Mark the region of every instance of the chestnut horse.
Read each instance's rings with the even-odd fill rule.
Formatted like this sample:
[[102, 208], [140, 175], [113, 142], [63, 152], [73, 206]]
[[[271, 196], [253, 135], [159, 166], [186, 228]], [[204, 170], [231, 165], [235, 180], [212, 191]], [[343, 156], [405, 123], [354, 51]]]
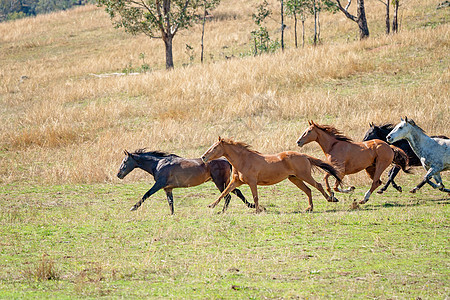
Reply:
[[[337, 168], [341, 179], [346, 175], [356, 173], [365, 169], [367, 173], [372, 180], [372, 184], [369, 190], [365, 194], [364, 198], [359, 204], [365, 204], [374, 190], [382, 184], [380, 178], [383, 172], [394, 160], [404, 171], [409, 172], [406, 168], [408, 161], [407, 156], [404, 151], [381, 140], [377, 139], [361, 142], [355, 142], [351, 139], [345, 136], [338, 130], [334, 127], [329, 125], [319, 125], [309, 120], [309, 126], [297, 141], [298, 146], [302, 146], [311, 142], [315, 141], [319, 144], [326, 156], [326, 160], [330, 163], [334, 164]], [[344, 190], [340, 189], [337, 182], [333, 190], [346, 193], [353, 191], [354, 187]], [[325, 174], [325, 181], [328, 192], [334, 197], [333, 193], [328, 182], [328, 174]]]
[[202, 159], [205, 163], [223, 156], [232, 164], [233, 168], [231, 181], [216, 201], [210, 204], [209, 207], [214, 208], [226, 194], [243, 184], [249, 184], [252, 193], [257, 213], [263, 210], [259, 204], [257, 189], [257, 185], [272, 185], [282, 181], [287, 178], [307, 195], [309, 205], [306, 211], [310, 213], [313, 209], [311, 190], [304, 182], [308, 183], [318, 189], [329, 202], [336, 202], [324, 190], [321, 184], [315, 181], [311, 174], [311, 170], [314, 166], [320, 168], [329, 174], [336, 178], [337, 182], [341, 182], [334, 167], [320, 160], [307, 155], [292, 151], [287, 151], [272, 155], [265, 155], [251, 149], [249, 145], [229, 139], [218, 138], [220, 139], [216, 142], [203, 154]]

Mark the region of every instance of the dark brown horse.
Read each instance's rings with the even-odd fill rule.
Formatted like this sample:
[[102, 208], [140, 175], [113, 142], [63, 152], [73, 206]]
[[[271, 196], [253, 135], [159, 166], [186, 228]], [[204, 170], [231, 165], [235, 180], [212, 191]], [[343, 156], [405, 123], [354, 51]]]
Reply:
[[[155, 183], [151, 188], [131, 209], [132, 211], [138, 209], [146, 199], [161, 189], [165, 190], [170, 209], [172, 215], [174, 212], [172, 190], [175, 188], [196, 186], [208, 181], [212, 180], [218, 189], [222, 192], [230, 181], [231, 167], [230, 163], [224, 159], [214, 160], [206, 164], [199, 158], [195, 159], [189, 159], [180, 157], [176, 155], [158, 151], [145, 152], [144, 148], [131, 153], [125, 150], [124, 152], [126, 156], [123, 160], [117, 175], [121, 180], [136, 167], [144, 170], [154, 176]], [[237, 195], [249, 208], [253, 208], [254, 204], [249, 203], [238, 188], [230, 191]], [[231, 197], [228, 192], [225, 196], [225, 203], [222, 211], [225, 212], [230, 202]]]
[[[315, 141], [319, 144], [326, 156], [326, 160], [336, 166], [339, 172], [339, 176], [342, 180], [346, 174], [353, 174], [365, 170], [372, 180], [372, 184], [369, 190], [365, 194], [364, 198], [360, 203], [365, 204], [374, 190], [382, 184], [380, 178], [383, 172], [394, 160], [399, 163], [401, 168], [407, 172], [408, 158], [404, 151], [381, 140], [376, 139], [363, 142], [355, 142], [351, 139], [345, 136], [338, 130], [334, 127], [329, 125], [319, 125], [309, 120], [309, 126], [297, 141], [298, 146], [302, 146], [311, 142]], [[344, 190], [340, 189], [337, 183], [333, 190], [347, 193], [353, 191], [354, 187]], [[328, 174], [326, 174], [325, 179], [327, 190], [333, 196], [328, 180]]]
[[243, 184], [248, 184], [251, 189], [257, 213], [263, 210], [259, 204], [257, 189], [257, 185], [272, 185], [282, 181], [288, 179], [304, 192], [308, 197], [308, 201], [309, 205], [306, 211], [312, 211], [313, 209], [311, 190], [305, 183], [305, 182], [313, 186], [320, 191], [325, 198], [330, 202], [334, 202], [332, 198], [325, 192], [321, 184], [315, 181], [311, 174], [311, 168], [318, 167], [334, 177], [339, 183], [340, 180], [335, 169], [330, 165], [320, 160], [307, 155], [292, 151], [287, 151], [272, 155], [265, 155], [251, 149], [247, 144], [233, 141], [229, 139], [223, 139], [219, 137], [219, 140], [215, 143], [203, 154], [202, 159], [204, 163], [223, 156], [233, 165], [233, 171], [231, 181], [218, 199], [208, 206], [214, 208], [224, 196], [237, 187]]

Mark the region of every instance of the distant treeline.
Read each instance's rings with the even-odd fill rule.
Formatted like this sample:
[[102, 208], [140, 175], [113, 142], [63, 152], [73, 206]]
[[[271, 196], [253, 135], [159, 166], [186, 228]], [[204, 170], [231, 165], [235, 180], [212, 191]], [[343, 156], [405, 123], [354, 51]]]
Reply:
[[0, 0], [0, 22], [17, 19], [29, 16], [34, 16], [38, 14], [48, 13], [54, 11], [65, 10], [78, 5], [84, 5], [88, 3], [94, 3], [96, 0]]

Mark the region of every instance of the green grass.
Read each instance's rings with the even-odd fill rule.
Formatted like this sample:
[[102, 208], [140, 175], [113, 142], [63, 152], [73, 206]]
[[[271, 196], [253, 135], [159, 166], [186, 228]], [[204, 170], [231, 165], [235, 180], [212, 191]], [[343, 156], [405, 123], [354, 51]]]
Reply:
[[[261, 201], [267, 212], [257, 215], [248, 209], [234, 195], [227, 214], [217, 214], [219, 207], [214, 210], [205, 207], [219, 195], [211, 183], [188, 189], [175, 190], [175, 216], [170, 216], [164, 193], [160, 192], [146, 201], [136, 213], [128, 210], [150, 187], [150, 183], [142, 182], [130, 184], [114, 184], [49, 186], [8, 185], [0, 187], [0, 298], [80, 298], [106, 296], [114, 298], [243, 298], [247, 299], [276, 298], [360, 298], [443, 299], [449, 295], [449, 196], [426, 186], [417, 194], [399, 193], [390, 188], [384, 195], [374, 194], [369, 203], [356, 210], [349, 209], [353, 199], [361, 199], [367, 187], [358, 187], [354, 195], [339, 195], [340, 203], [328, 203], [314, 190], [315, 213], [300, 213], [307, 205], [306, 197], [288, 182], [259, 189]], [[401, 177], [400, 182], [406, 190], [420, 179], [419, 175]], [[54, 273], [53, 279], [38, 277], [38, 271], [45, 267]], [[244, 186], [241, 190], [250, 199], [249, 189]]]

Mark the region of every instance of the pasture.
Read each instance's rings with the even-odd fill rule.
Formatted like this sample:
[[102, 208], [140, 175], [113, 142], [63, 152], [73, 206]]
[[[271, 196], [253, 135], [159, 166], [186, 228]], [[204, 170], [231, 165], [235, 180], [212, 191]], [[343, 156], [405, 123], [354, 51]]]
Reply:
[[[175, 190], [175, 215], [171, 216], [163, 190], [148, 199], [138, 211], [130, 212], [129, 207], [150, 187], [147, 182], [116, 184], [68, 185], [48, 186], [1, 186], [0, 237], [1, 241], [0, 272], [0, 298], [82, 298], [104, 296], [114, 298], [241, 298], [250, 299], [273, 298], [414, 299], [445, 299], [449, 294], [449, 198], [424, 187], [418, 194], [401, 194], [391, 188], [383, 195], [374, 195], [368, 203], [356, 210], [349, 209], [353, 199], [362, 198], [366, 188], [359, 187], [352, 196], [340, 196], [340, 203], [327, 203], [314, 189], [315, 213], [299, 213], [306, 205], [307, 199], [294, 185], [286, 181], [275, 186], [259, 188], [260, 202], [268, 210], [257, 215], [233, 195], [228, 213], [216, 214], [221, 208], [211, 210], [205, 206], [219, 193], [212, 183], [188, 189]], [[400, 182], [411, 186], [413, 176]], [[246, 187], [242, 187], [243, 194], [250, 196], [250, 190]]]
[[[133, 213], [128, 210], [155, 182], [144, 171], [134, 171], [121, 181], [116, 176], [125, 149], [132, 151], [146, 146], [150, 150], [161, 150], [192, 158], [201, 156], [219, 135], [247, 143], [264, 154], [292, 150], [323, 159], [323, 154], [316, 142], [299, 149], [295, 143], [311, 119], [321, 124], [331, 124], [356, 141], [361, 141], [370, 123], [399, 122], [402, 115], [411, 118], [429, 134], [450, 135], [449, 50], [449, 9], [437, 9], [435, 0], [412, 0], [400, 5], [401, 29], [399, 34], [386, 36], [384, 32], [384, 6], [377, 0], [366, 0], [366, 9], [371, 37], [363, 41], [357, 40], [356, 25], [340, 14], [321, 13], [321, 45], [311, 46], [312, 17], [306, 20], [306, 47], [294, 49], [292, 19], [287, 19], [286, 51], [255, 57], [247, 54], [251, 48], [250, 31], [255, 29], [250, 17], [259, 1], [223, 0], [205, 29], [206, 63], [199, 64], [200, 25], [178, 34], [174, 40], [175, 70], [164, 71], [163, 45], [160, 41], [115, 30], [103, 9], [91, 6], [0, 24], [0, 298], [232, 298], [310, 298], [444, 299], [449, 297], [449, 196], [426, 185], [414, 195], [406, 192], [419, 183], [425, 171], [417, 167], [412, 176], [401, 172], [396, 179], [405, 192], [399, 193], [391, 187], [382, 195], [373, 194], [368, 203], [352, 209], [352, 203], [363, 198], [371, 183], [364, 172], [345, 177], [344, 186], [356, 185], [354, 194], [337, 194], [338, 203], [329, 203], [313, 188], [314, 213], [302, 213], [307, 204], [305, 195], [288, 181], [272, 186], [259, 188], [260, 203], [268, 210], [257, 215], [234, 195], [226, 214], [205, 207], [220, 195], [211, 182], [192, 188], [174, 190], [175, 215], [171, 216], [164, 193], [160, 190]], [[137, 70], [144, 62], [150, 66], [148, 72], [133, 76], [103, 77], [98, 75]], [[276, 9], [267, 26], [272, 37], [279, 35]], [[252, 202], [250, 188], [241, 186], [242, 193]], [[450, 188], [449, 171], [442, 173], [444, 184]], [[322, 182], [323, 173], [315, 172], [313, 177]], [[186, 45], [192, 45], [193, 51], [188, 53]], [[269, 1], [275, 9], [278, 1]]]

